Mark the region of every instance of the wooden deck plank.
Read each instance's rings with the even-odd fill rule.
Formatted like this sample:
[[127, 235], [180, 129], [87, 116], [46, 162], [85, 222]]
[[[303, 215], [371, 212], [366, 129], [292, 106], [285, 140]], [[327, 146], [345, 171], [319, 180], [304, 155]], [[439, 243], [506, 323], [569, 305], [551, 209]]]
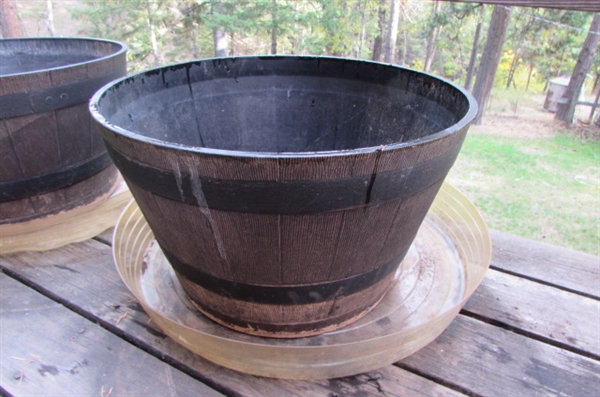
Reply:
[[508, 326], [541, 339], [553, 341], [558, 345], [574, 351], [581, 351], [593, 358], [600, 359], [600, 301], [572, 293], [522, 278], [518, 278], [495, 270], [489, 270], [484, 280], [462, 310], [483, 318], [502, 323]]
[[433, 342], [415, 354], [401, 361], [399, 365], [403, 367], [445, 382], [461, 385], [468, 394], [478, 396], [497, 397], [520, 396], [536, 397], [558, 396], [585, 397], [598, 396], [600, 388], [600, 362], [573, 353], [468, 317], [461, 315]]
[[2, 319], [0, 337], [1, 354], [0, 365], [0, 384], [4, 390], [14, 396], [56, 396], [161, 395], [182, 395], [193, 389], [197, 395], [221, 397], [221, 394], [130, 344], [95, 324], [5, 275], [0, 273], [0, 315]]
[[115, 227], [113, 227], [106, 230], [98, 235], [94, 237], [94, 239], [108, 245], [112, 245], [113, 236]]
[[0, 266], [16, 277], [44, 289], [46, 294], [68, 303], [72, 310], [84, 311], [108, 328], [114, 328], [116, 332], [125, 332], [131, 340], [172, 362], [176, 362], [194, 377], [229, 393], [244, 396], [305, 396], [362, 395], [374, 395], [383, 390], [387, 396], [443, 396], [456, 397], [465, 395], [398, 367], [388, 366], [371, 373], [346, 378], [313, 382], [301, 381], [273, 380], [244, 374], [218, 366], [190, 352], [164, 335], [154, 326], [122, 282], [113, 263], [110, 247], [97, 241], [90, 240], [43, 253], [27, 252], [0, 257]]
[[596, 298], [600, 298], [600, 257], [572, 250], [534, 241], [503, 232], [492, 230], [491, 232], [493, 249], [492, 268], [519, 275], [532, 279]]

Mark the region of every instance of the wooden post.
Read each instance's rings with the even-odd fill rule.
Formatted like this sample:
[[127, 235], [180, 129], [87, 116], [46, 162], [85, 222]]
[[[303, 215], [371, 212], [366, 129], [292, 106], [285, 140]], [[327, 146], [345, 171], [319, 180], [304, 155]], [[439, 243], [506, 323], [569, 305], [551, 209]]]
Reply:
[[502, 48], [505, 40], [507, 28], [510, 20], [511, 8], [500, 6], [495, 6], [492, 15], [486, 41], [485, 47], [482, 55], [477, 77], [473, 91], [473, 94], [479, 105], [479, 111], [474, 124], [481, 124], [483, 114], [485, 106], [489, 99], [491, 91], [502, 52]]

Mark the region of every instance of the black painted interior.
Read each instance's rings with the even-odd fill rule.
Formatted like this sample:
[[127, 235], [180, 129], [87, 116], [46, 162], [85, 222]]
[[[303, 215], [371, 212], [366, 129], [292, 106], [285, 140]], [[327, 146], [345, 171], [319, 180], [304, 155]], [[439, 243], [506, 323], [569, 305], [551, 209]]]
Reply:
[[466, 97], [451, 85], [432, 77], [404, 69], [365, 62], [336, 59], [281, 57], [267, 57], [190, 63], [161, 69], [134, 76], [111, 89], [99, 103], [99, 111], [112, 124], [146, 137], [188, 146], [255, 152], [305, 152], [338, 150], [380, 146], [422, 138], [450, 127], [466, 114], [469, 105]]

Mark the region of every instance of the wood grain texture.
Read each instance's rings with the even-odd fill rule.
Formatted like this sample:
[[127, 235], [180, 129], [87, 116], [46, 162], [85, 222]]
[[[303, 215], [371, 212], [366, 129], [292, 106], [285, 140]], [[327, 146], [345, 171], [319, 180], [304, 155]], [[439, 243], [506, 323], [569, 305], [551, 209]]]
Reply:
[[56, 127], [53, 112], [44, 112], [15, 118], [5, 119], [10, 139], [13, 144], [16, 156], [20, 164], [22, 173], [25, 178], [47, 173], [48, 171], [56, 169], [60, 166], [60, 153], [58, 141], [56, 135]]
[[379, 370], [366, 373], [355, 376], [317, 381], [315, 383], [321, 385], [331, 392], [326, 395], [333, 397], [358, 396], [405, 397], [418, 397], [422, 396], [451, 397], [463, 396], [464, 394], [430, 381], [424, 381], [425, 379], [416, 375], [406, 372], [396, 373], [396, 367], [388, 366]]
[[483, 282], [475, 292], [463, 310], [483, 318], [499, 322], [513, 329], [533, 334], [537, 337], [554, 341], [565, 347], [581, 351], [600, 360], [600, 301], [558, 289], [528, 280], [489, 269]]
[[[314, 397], [355, 395], [414, 396], [420, 397], [461, 396], [464, 395], [437, 383], [400, 368], [389, 366], [365, 375], [317, 382], [276, 380], [248, 375], [218, 366], [190, 352], [166, 336], [150, 322], [149, 318], [122, 283], [112, 260], [110, 247], [94, 240], [90, 240], [43, 253], [25, 252], [0, 257], [0, 267], [21, 279], [43, 289], [55, 298], [68, 303], [70, 309], [80, 312], [114, 332], [124, 332], [128, 340], [154, 355], [173, 363], [194, 377], [230, 395], [249, 397], [280, 396]], [[155, 376], [149, 371], [139, 375], [139, 379], [144, 380]]]
[[112, 245], [114, 232], [115, 228], [111, 227], [94, 237], [94, 240], [98, 241], [106, 245]]
[[374, 307], [388, 290], [393, 273], [389, 276], [363, 290], [350, 295], [337, 297], [323, 302], [292, 305], [263, 304], [252, 302], [242, 302], [213, 293], [180, 277], [181, 286], [188, 291], [198, 308], [211, 319], [234, 330], [260, 336], [270, 337], [291, 338], [310, 336], [334, 330], [351, 323], [363, 316]]
[[5, 180], [12, 177], [23, 178], [22, 168], [20, 165], [9, 131], [6, 121], [2, 119], [0, 122], [0, 155], [3, 160], [3, 165], [0, 169], [0, 180]]
[[[87, 204], [97, 198], [110, 194], [117, 176], [116, 168], [97, 169], [84, 180], [63, 185], [59, 178], [47, 176], [54, 173], [68, 171], [106, 151], [96, 126], [92, 124], [87, 98], [80, 100], [78, 92], [69, 91], [70, 84], [92, 82], [99, 88], [103, 83], [94, 81], [108, 75], [120, 76], [126, 73], [125, 52], [118, 53], [122, 46], [113, 43], [71, 39], [23, 39], [4, 41], [0, 49], [5, 59], [12, 59], [16, 64], [2, 66], [10, 73], [0, 76], [0, 97], [6, 95], [28, 95], [32, 114], [23, 114], [17, 105], [13, 113], [0, 120], [0, 142], [2, 146], [2, 158], [6, 160], [7, 165], [0, 174], [0, 183], [11, 183], [36, 178], [46, 178], [44, 191], [33, 191], [29, 197], [13, 196], [12, 200], [0, 203], [0, 223], [18, 223], [53, 214]], [[73, 102], [66, 106], [60, 104], [71, 97]], [[50, 93], [45, 89], [57, 89]], [[43, 110], [46, 105], [50, 106], [49, 110]], [[56, 109], [53, 104], [59, 104]]]
[[[515, 291], [504, 285], [521, 285], [515, 276], [500, 274], [513, 282], [507, 283], [493, 283], [497, 288], [490, 288], [480, 293], [491, 298], [482, 300], [475, 295], [473, 305], [489, 316], [491, 321], [505, 322], [509, 309], [515, 313], [530, 313], [514, 324], [519, 334], [464, 316], [459, 316], [452, 326], [435, 342], [403, 361], [400, 365], [429, 379], [435, 379], [442, 384], [423, 382], [423, 378], [399, 368], [387, 367], [376, 372], [382, 375], [378, 383], [390, 385], [385, 392], [412, 395], [411, 379], [418, 379], [419, 390], [427, 395], [451, 395], [448, 389], [438, 389], [443, 384], [474, 395], [496, 396], [555, 395], [590, 396], [590, 388], [597, 384], [598, 362], [523, 335], [532, 333], [531, 328], [539, 327], [537, 312], [529, 302], [543, 302], [554, 288], [541, 285], [522, 299], [514, 298], [514, 302], [504, 300]], [[161, 354], [172, 358], [197, 372], [199, 377], [237, 391], [242, 395], [324, 395], [352, 390], [374, 390], [376, 382], [367, 380], [374, 375], [343, 379], [317, 382], [275, 381], [252, 377], [219, 367], [197, 357], [180, 347], [147, 322], [148, 318], [123, 287], [112, 263], [109, 247], [94, 241], [89, 241], [42, 254], [26, 253], [2, 257], [0, 264], [37, 284], [50, 288], [52, 292], [108, 324], [114, 325], [124, 313], [129, 313], [116, 325], [134, 339], [153, 347]], [[540, 316], [544, 321], [543, 328], [556, 329], [564, 325], [564, 317], [557, 316]], [[552, 261], [552, 255], [548, 257], [539, 257], [538, 261]], [[571, 311], [584, 310], [578, 304], [571, 307]], [[430, 391], [431, 384], [436, 385], [437, 392]], [[487, 278], [481, 286], [490, 285]], [[530, 245], [540, 244], [529, 240]]]
[[8, 201], [0, 203], [0, 212], [3, 216], [0, 220], [0, 225], [8, 227], [21, 224], [26, 224], [31, 221], [41, 220], [53, 217], [72, 210], [84, 210], [87, 204], [110, 197], [118, 185], [119, 174], [113, 164], [109, 166], [91, 177], [62, 189], [36, 195], [24, 199]]
[[[130, 189], [162, 247], [192, 269], [223, 279], [240, 283], [272, 286], [289, 285], [308, 285], [346, 279], [375, 270], [391, 262], [400, 263], [441, 184], [441, 181], [409, 197], [404, 197], [377, 205], [311, 215], [294, 215], [249, 213], [217, 210], [204, 207], [204, 202], [196, 206], [161, 197], [137, 186], [135, 181], [128, 180]], [[226, 305], [227, 295], [220, 299], [209, 299], [201, 289], [186, 281], [183, 288], [208, 312], [218, 318], [220, 314], [224, 323], [232, 323], [231, 318], [242, 318], [234, 313], [247, 313], [248, 326], [242, 325], [236, 329], [255, 329], [256, 324], [265, 323], [264, 329], [271, 329], [275, 326], [285, 327], [288, 334], [287, 326], [292, 324], [300, 332], [309, 331], [314, 334], [316, 321], [306, 324], [306, 331], [300, 328], [306, 318], [318, 319], [318, 323], [323, 323], [328, 312], [324, 307], [339, 307], [341, 310], [330, 311], [331, 321], [328, 325], [346, 323], [336, 318], [343, 313], [362, 313], [379, 300], [386, 289], [371, 285], [365, 285], [360, 299], [340, 299], [325, 305], [304, 305], [295, 310], [285, 309], [285, 317], [281, 314], [283, 309], [277, 305], [259, 305], [239, 300], [233, 300]], [[281, 323], [283, 317], [287, 318], [288, 324]], [[202, 201], [201, 185], [198, 200]]]
[[459, 316], [438, 339], [415, 354], [401, 361], [401, 367], [425, 374], [448, 384], [460, 385], [465, 392], [472, 395], [493, 397], [522, 396], [559, 396], [586, 397], [597, 395], [600, 378], [600, 362], [493, 326], [465, 316]]
[[594, 297], [600, 299], [600, 257], [544, 243], [534, 243], [530, 240], [503, 232], [492, 230], [491, 234], [497, 248], [493, 250], [491, 267], [496, 269], [514, 274]]
[[92, 322], [4, 275], [0, 273], [0, 314], [2, 318], [0, 373], [0, 382], [3, 388], [14, 396], [100, 396], [183, 395], [194, 389], [196, 395], [209, 396], [218, 396], [222, 395], [180, 371], [137, 348]]

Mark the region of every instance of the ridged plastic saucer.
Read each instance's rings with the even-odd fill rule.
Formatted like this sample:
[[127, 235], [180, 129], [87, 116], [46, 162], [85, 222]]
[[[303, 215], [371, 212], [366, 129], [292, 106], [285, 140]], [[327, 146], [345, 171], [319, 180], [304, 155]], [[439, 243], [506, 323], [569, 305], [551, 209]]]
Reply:
[[113, 252], [117, 268], [123, 280], [158, 327], [177, 342], [199, 355], [222, 366], [250, 374], [285, 379], [321, 379], [348, 376], [377, 369], [395, 362], [415, 352], [435, 339], [451, 322], [482, 280], [491, 260], [491, 241], [487, 226], [475, 206], [461, 193], [446, 182], [438, 194], [409, 251], [395, 279], [395, 284], [376, 308], [361, 319], [339, 330], [311, 337], [292, 339], [265, 338], [243, 334], [218, 325], [204, 316], [194, 308], [184, 292], [135, 202], [131, 202], [122, 213], [115, 230]]

